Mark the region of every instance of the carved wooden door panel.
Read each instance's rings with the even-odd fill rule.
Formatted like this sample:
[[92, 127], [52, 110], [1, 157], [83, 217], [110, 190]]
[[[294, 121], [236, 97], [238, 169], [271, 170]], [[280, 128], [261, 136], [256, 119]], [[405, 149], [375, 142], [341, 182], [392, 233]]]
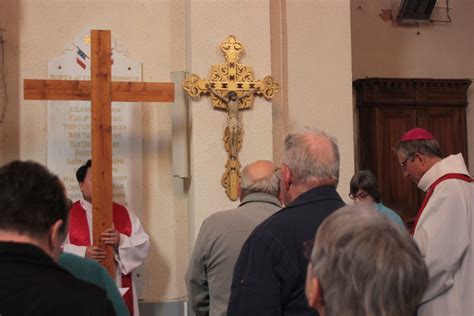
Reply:
[[357, 170], [368, 169], [373, 171], [378, 180], [382, 195], [383, 202], [389, 207], [397, 211], [410, 227], [424, 197], [424, 193], [417, 189], [416, 185], [409, 180], [404, 178], [392, 148], [404, 133], [415, 126], [425, 128], [432, 132], [439, 141], [444, 155], [462, 152], [467, 162], [467, 142], [466, 121], [467, 91], [471, 81], [456, 79], [408, 79], [386, 78], [368, 78], [354, 81], [354, 87], [356, 91], [356, 105], [358, 112], [357, 159], [356, 164]]
[[444, 156], [452, 154], [462, 153], [467, 162], [467, 150], [466, 123], [465, 110], [463, 109], [446, 107], [444, 108], [419, 109], [417, 112], [417, 119], [419, 126], [431, 131], [440, 144], [440, 146]]
[[378, 162], [378, 170], [372, 170], [376, 173], [382, 195], [382, 199], [387, 206], [398, 211], [401, 216], [406, 218], [414, 216], [417, 210], [413, 206], [419, 204], [419, 196], [417, 190], [416, 185], [408, 179], [404, 178], [401, 170], [399, 166], [398, 160], [392, 149], [404, 133], [408, 130], [416, 126], [416, 110], [409, 107], [391, 108], [393, 107], [382, 107], [377, 110], [378, 114], [377, 119], [378, 131], [380, 138], [377, 142], [381, 147], [376, 153]]

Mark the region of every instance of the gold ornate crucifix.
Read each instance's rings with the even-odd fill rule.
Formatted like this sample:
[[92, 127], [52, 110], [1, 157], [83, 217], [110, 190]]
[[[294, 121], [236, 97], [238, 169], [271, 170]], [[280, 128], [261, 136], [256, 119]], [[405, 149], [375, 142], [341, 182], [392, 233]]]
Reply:
[[210, 79], [201, 79], [198, 75], [193, 74], [183, 82], [183, 88], [193, 99], [197, 99], [204, 94], [210, 94], [213, 106], [217, 109], [227, 111], [227, 125], [224, 132], [224, 145], [228, 155], [228, 160], [226, 164], [226, 170], [222, 177], [221, 182], [225, 189], [228, 197], [233, 201], [238, 199], [237, 185], [240, 178], [240, 164], [238, 156], [242, 143], [242, 123], [240, 110], [250, 109], [253, 104], [254, 95], [262, 95], [268, 100], [272, 99], [274, 94], [278, 92], [279, 88], [278, 84], [274, 82], [272, 76], [267, 76], [262, 80], [255, 80], [254, 73], [251, 67], [238, 63], [240, 58], [239, 56], [244, 50], [242, 43], [234, 36], [230, 34], [221, 45], [220, 48], [225, 55], [226, 63], [212, 65]]
[[[91, 100], [92, 155], [93, 193], [93, 238], [94, 244], [99, 244], [101, 233], [112, 226], [112, 177], [111, 102], [174, 102], [174, 83], [133, 82], [112, 82], [111, 37], [111, 32], [107, 30], [91, 30], [91, 81], [69, 80], [24, 80], [24, 100]], [[107, 254], [103, 264], [115, 278], [114, 270], [113, 253], [111, 247], [106, 247]]]

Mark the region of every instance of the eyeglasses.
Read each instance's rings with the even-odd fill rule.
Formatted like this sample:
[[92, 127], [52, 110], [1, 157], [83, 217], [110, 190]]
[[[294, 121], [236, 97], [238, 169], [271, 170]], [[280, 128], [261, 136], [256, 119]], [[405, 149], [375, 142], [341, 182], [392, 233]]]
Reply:
[[410, 159], [417, 153], [413, 153], [409, 155], [408, 156], [408, 157], [401, 162], [400, 161], [400, 165], [399, 163], [401, 169], [404, 170], [406, 169], [406, 165], [409, 159]]
[[360, 199], [361, 200], [367, 197], [369, 194], [364, 192], [360, 192], [362, 193], [354, 194], [350, 193], [349, 196], [352, 200]]

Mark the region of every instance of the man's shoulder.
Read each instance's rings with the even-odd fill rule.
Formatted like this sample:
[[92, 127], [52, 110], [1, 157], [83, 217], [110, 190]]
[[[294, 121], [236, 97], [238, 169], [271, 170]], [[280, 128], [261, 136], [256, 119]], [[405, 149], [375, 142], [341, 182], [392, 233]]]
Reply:
[[313, 192], [306, 191], [291, 203], [274, 214], [264, 221], [257, 227], [252, 235], [257, 235], [267, 233], [271, 235], [279, 234], [281, 232], [288, 233], [288, 230], [297, 229], [311, 225], [319, 224], [334, 211], [341, 207], [343, 207], [345, 204], [337, 193], [327, 195], [319, 196]]
[[239, 222], [239, 219], [241, 215], [238, 208], [230, 209], [216, 212], [210, 215], [204, 220], [202, 224], [201, 231], [205, 234], [209, 236], [217, 236], [228, 231], [229, 229], [229, 223], [234, 225]]
[[274, 214], [281, 208], [277, 205], [273, 205], [264, 202], [252, 201], [240, 206], [236, 208], [216, 212], [207, 217], [203, 222], [201, 229], [202, 233], [209, 238], [217, 238], [220, 236], [225, 235], [231, 232], [240, 231], [253, 231], [255, 227]]
[[313, 195], [311, 198], [303, 197], [304, 198], [299, 197], [287, 206], [282, 209], [267, 220], [268, 225], [279, 223], [286, 223], [290, 222], [299, 218], [307, 218], [308, 214], [315, 215], [316, 217], [323, 216], [329, 211], [331, 212], [345, 205], [338, 195], [333, 197], [318, 197]]

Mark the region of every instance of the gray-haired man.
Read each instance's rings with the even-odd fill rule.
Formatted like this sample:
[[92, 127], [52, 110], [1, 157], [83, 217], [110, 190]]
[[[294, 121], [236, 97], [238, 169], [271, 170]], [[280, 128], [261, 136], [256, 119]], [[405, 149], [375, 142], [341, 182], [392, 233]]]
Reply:
[[285, 138], [283, 162], [281, 168], [280, 195], [286, 207], [266, 220], [255, 229], [243, 246], [235, 267], [228, 310], [228, 316], [254, 315], [263, 316], [285, 315], [286, 316], [313, 315], [316, 313], [308, 307], [304, 293], [306, 273], [309, 256], [305, 256], [305, 249], [311, 245], [317, 229], [323, 220], [338, 208], [343, 207], [344, 203], [336, 190], [339, 176], [339, 151], [334, 139], [320, 130], [307, 130], [303, 132], [291, 134]]
[[279, 186], [279, 173], [275, 173], [273, 164], [269, 161], [257, 161], [246, 166], [242, 171], [242, 178], [240, 182], [239, 194], [241, 202], [238, 208], [215, 213], [204, 221], [199, 232], [186, 275], [186, 282], [188, 293], [188, 299], [196, 315], [226, 316], [233, 270], [242, 245], [255, 227], [265, 219], [281, 208], [278, 198]]
[[418, 247], [407, 231], [367, 205], [358, 204], [345, 207], [335, 212], [325, 220], [318, 230], [307, 273], [306, 292], [309, 305], [318, 311], [321, 316], [336, 316], [381, 315], [390, 316], [413, 315], [428, 284], [428, 271]]

